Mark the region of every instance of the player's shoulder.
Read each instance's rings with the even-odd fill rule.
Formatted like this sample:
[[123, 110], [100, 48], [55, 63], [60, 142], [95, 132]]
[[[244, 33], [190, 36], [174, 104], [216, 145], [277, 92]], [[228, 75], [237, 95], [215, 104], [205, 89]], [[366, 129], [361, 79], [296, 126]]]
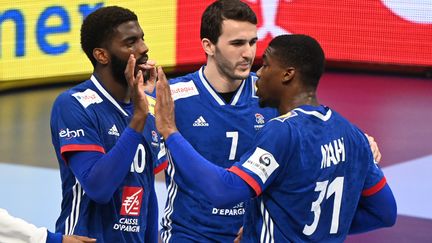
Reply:
[[199, 72], [197, 71], [189, 73], [188, 73], [184, 75], [176, 77], [169, 79], [170, 86], [171, 85], [178, 83], [185, 82], [194, 81], [198, 79], [199, 79]]
[[63, 107], [67, 107], [73, 104], [79, 104], [83, 107], [86, 108], [92, 104], [102, 103], [103, 100], [101, 95], [98, 93], [96, 88], [92, 84], [91, 80], [87, 80], [61, 93], [56, 99], [53, 105], [59, 105]]
[[294, 110], [292, 110], [287, 113], [280, 115], [270, 120], [269, 123], [276, 124], [281, 124], [286, 123], [290, 119], [294, 119], [292, 118], [298, 117], [298, 113]]
[[174, 101], [181, 100], [188, 100], [184, 98], [189, 98], [200, 95], [199, 94], [199, 90], [197, 86], [197, 82], [198, 82], [200, 78], [199, 75], [199, 71], [198, 71], [191, 73], [178, 77], [169, 80], [172, 97]]

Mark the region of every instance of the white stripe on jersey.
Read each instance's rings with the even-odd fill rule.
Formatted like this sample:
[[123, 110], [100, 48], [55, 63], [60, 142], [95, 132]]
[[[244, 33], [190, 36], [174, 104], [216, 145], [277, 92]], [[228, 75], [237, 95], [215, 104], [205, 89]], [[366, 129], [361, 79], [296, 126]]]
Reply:
[[[204, 67], [201, 67], [199, 71], [199, 76], [201, 81], [207, 90], [211, 95], [217, 102], [220, 105], [225, 105], [225, 103], [216, 93], [205, 78], [203, 73]], [[243, 80], [241, 86], [237, 92], [234, 98], [230, 104], [231, 105], [236, 105], [239, 99], [241, 94], [244, 87], [245, 80]]]
[[128, 116], [128, 115], [112, 96], [107, 92], [94, 76], [92, 74], [91, 79], [92, 81], [97, 88], [112, 104], [121, 112], [126, 116]]
[[316, 111], [306, 111], [300, 108], [297, 108], [293, 110], [298, 111], [299, 111], [306, 114], [315, 116], [316, 117], [324, 121], [325, 121], [329, 120], [332, 114], [332, 112], [330, 108], [325, 115], [323, 115], [320, 113]]
[[270, 216], [268, 212], [265, 208], [263, 201], [261, 201], [261, 205], [260, 205], [262, 220], [262, 225], [260, 241], [262, 243], [274, 243], [274, 225], [273, 221]]
[[201, 81], [205, 87], [208, 91], [213, 97], [217, 102], [220, 105], [225, 105], [225, 103], [215, 92], [210, 86], [206, 80], [204, 76], [203, 71], [204, 67], [201, 67], [199, 71], [199, 74]]
[[164, 230], [161, 235], [162, 241], [162, 242], [167, 243], [168, 243], [172, 235], [171, 233], [172, 227], [172, 221], [171, 217], [173, 212], [174, 202], [178, 189], [178, 187], [174, 180], [175, 169], [171, 155], [168, 149], [167, 150], [167, 156], [168, 162], [167, 173], [171, 180], [169, 185], [168, 188], [168, 196], [167, 200], [168, 202], [164, 211], [164, 216], [161, 223], [167, 230]]
[[77, 191], [77, 200], [75, 214], [75, 222], [73, 223], [72, 234], [75, 232], [75, 228], [79, 218], [80, 209], [80, 205], [83, 193], [83, 190], [79, 183], [78, 182]]
[[252, 95], [252, 97], [256, 98], [260, 98], [256, 95], [256, 90], [257, 90], [256, 86], [256, 82], [258, 79], [258, 77], [254, 76], [250, 76], [252, 80], [251, 85], [252, 85], [251, 89]]
[[241, 85], [236, 94], [231, 103], [231, 105], [236, 105], [238, 100], [239, 100], [241, 94], [246, 82], [244, 81], [246, 80], [243, 80]]
[[75, 184], [72, 188], [73, 196], [71, 208], [71, 214], [66, 218], [65, 225], [65, 234], [68, 235], [72, 235], [74, 232], [75, 227], [78, 221], [79, 215], [79, 210], [81, 201], [82, 193], [82, 189], [77, 179]]

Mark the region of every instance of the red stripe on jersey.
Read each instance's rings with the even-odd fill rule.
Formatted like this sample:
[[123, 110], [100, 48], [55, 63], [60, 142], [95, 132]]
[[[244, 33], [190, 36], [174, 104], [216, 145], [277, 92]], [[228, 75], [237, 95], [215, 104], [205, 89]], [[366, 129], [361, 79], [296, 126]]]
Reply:
[[365, 197], [374, 195], [376, 193], [382, 189], [386, 184], [386, 179], [384, 176], [377, 184], [370, 188], [362, 191], [362, 196], [366, 196]]
[[233, 167], [228, 168], [228, 171], [232, 172], [239, 176], [240, 177], [251, 187], [252, 187], [256, 194], [256, 196], [258, 196], [260, 195], [262, 191], [260, 185], [256, 182], [254, 178], [242, 170], [235, 166], [231, 166]]
[[98, 145], [94, 145], [78, 144], [69, 144], [71, 145], [66, 145], [61, 147], [60, 151], [63, 159], [66, 163], [67, 161], [63, 154], [66, 152], [83, 151], [93, 151], [98, 152], [105, 153], [105, 151], [103, 147]]
[[168, 162], [168, 160], [166, 160], [163, 162], [154, 169], [154, 173], [155, 175], [159, 173], [161, 171], [167, 168]]

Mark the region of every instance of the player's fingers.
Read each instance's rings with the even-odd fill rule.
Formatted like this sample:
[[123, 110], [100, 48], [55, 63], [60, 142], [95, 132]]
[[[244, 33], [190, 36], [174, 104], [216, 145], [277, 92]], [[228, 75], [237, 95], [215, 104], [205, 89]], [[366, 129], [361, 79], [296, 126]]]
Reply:
[[156, 64], [156, 62], [152, 60], [147, 60], [147, 62], [142, 64], [139, 64], [138, 66], [143, 69], [149, 70], [154, 68]]
[[136, 62], [136, 60], [133, 54], [132, 53], [129, 57], [126, 68], [124, 73], [127, 81], [128, 81], [129, 85], [132, 86], [134, 82], [134, 74]]
[[136, 79], [137, 83], [136, 81], [135, 84], [138, 85], [138, 87], [142, 86], [144, 82], [143, 81], [143, 74], [141, 70], [139, 70], [137, 74]]

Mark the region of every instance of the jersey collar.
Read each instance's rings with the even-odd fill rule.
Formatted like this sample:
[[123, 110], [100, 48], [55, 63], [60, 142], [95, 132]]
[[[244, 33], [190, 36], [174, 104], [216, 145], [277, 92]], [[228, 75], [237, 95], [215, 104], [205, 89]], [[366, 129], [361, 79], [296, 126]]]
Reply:
[[127, 117], [129, 116], [128, 114], [113, 97], [107, 92], [94, 75], [92, 75], [90, 79], [102, 95], [114, 105], [121, 113]]
[[[206, 66], [202, 66], [199, 71], [199, 74], [200, 80], [205, 88], [217, 103], [222, 106], [226, 104], [222, 98], [221, 98], [210, 84], [206, 78], [204, 74], [204, 67]], [[243, 80], [241, 85], [237, 91], [237, 92], [230, 103], [230, 105], [236, 105], [238, 102], [244, 88], [245, 84], [245, 80]]]

